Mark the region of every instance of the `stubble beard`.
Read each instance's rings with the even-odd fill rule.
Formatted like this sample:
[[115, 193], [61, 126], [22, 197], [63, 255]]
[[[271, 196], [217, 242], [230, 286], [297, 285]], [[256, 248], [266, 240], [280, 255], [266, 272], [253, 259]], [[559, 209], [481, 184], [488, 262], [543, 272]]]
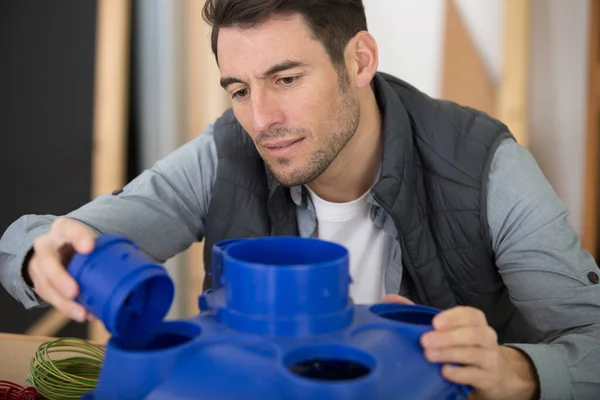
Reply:
[[[284, 157], [276, 158], [275, 166], [265, 159], [265, 164], [275, 178], [281, 185], [289, 187], [306, 184], [315, 180], [327, 169], [352, 138], [358, 129], [360, 114], [359, 100], [351, 90], [346, 70], [338, 74], [339, 78], [338, 93], [339, 91], [338, 101], [334, 102], [329, 109], [321, 134], [323, 138], [321, 145], [309, 155], [310, 159], [307, 163], [299, 166], [290, 172], [282, 173], [276, 166], [289, 166], [291, 159]], [[285, 129], [275, 135], [311, 138], [315, 135], [309, 130], [301, 128], [297, 129]], [[334, 132], [328, 135], [323, 135], [327, 131]]]

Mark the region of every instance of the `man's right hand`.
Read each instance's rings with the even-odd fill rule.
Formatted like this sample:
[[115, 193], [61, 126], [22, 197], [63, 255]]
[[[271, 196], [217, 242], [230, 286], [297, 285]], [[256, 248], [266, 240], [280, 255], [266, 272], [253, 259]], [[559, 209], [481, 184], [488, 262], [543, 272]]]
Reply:
[[60, 217], [53, 222], [50, 231], [36, 239], [33, 246], [33, 254], [29, 262], [25, 267], [34, 286], [36, 293], [44, 300], [53, 306], [66, 316], [80, 322], [94, 318], [90, 313], [89, 317], [85, 308], [74, 301], [79, 293], [79, 288], [76, 282], [68, 272], [66, 268], [70, 260], [75, 253], [89, 254], [93, 249], [95, 244], [95, 233], [83, 224], [71, 219]]

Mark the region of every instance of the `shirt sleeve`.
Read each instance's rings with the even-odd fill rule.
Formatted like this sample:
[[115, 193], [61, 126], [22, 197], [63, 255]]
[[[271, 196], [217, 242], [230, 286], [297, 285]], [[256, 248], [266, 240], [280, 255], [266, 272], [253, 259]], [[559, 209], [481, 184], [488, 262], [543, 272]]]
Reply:
[[543, 342], [538, 344], [507, 344], [519, 349], [529, 356], [536, 368], [540, 381], [542, 399], [598, 399], [600, 394], [600, 300], [599, 269], [593, 257], [581, 247], [579, 237], [567, 220], [568, 211], [544, 176], [534, 158], [527, 150], [509, 138], [502, 142], [495, 155], [490, 170], [488, 190], [488, 218], [497, 267], [509, 291], [511, 300], [543, 338]]
[[[202, 238], [218, 161], [212, 124], [206, 131], [156, 163], [114, 194], [101, 195], [88, 203], [66, 215], [87, 225], [98, 234], [109, 233], [124, 235], [134, 241], [144, 253], [156, 261], [162, 263]], [[0, 281], [7, 291], [27, 308], [45, 305], [24, 280], [22, 274], [22, 265], [36, 238], [49, 231], [51, 223], [58, 216], [50, 215], [24, 215], [10, 225], [0, 240]]]

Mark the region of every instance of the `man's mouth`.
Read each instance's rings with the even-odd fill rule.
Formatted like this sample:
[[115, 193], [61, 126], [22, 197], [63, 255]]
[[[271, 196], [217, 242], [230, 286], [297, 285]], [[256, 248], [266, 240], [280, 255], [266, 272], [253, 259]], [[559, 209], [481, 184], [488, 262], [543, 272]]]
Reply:
[[281, 140], [270, 142], [265, 144], [264, 147], [271, 149], [274, 148], [276, 149], [288, 147], [303, 139], [289, 139], [287, 140]]
[[286, 154], [290, 152], [302, 142], [304, 138], [298, 139], [290, 139], [273, 141], [265, 144], [263, 146], [269, 153], [275, 156], [281, 156]]

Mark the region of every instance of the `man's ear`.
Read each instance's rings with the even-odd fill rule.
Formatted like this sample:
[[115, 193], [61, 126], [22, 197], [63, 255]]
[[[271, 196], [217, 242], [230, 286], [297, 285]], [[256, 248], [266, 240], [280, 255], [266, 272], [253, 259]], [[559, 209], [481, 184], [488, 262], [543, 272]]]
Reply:
[[358, 88], [363, 88], [369, 86], [378, 68], [378, 48], [376, 40], [369, 32], [361, 31], [351, 39], [346, 47], [346, 59], [349, 66], [348, 70], [353, 75], [353, 80]]

